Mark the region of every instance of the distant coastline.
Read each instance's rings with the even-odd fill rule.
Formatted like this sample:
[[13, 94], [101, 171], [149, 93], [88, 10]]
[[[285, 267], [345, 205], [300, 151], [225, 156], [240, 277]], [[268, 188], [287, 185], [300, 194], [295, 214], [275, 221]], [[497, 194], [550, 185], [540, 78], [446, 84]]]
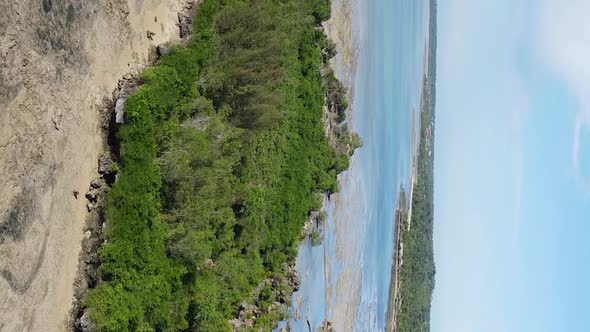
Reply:
[[[405, 189], [401, 188], [395, 216], [395, 245], [387, 311], [387, 331], [393, 332], [414, 331], [430, 331], [430, 305], [434, 282], [434, 267], [432, 245], [434, 137], [435, 118], [437, 29], [436, 0], [430, 0], [429, 27], [424, 53], [424, 72], [422, 88], [419, 124], [418, 150], [415, 149], [415, 135], [412, 135], [412, 158], [409, 203], [407, 205]], [[416, 226], [412, 228], [412, 220]]]

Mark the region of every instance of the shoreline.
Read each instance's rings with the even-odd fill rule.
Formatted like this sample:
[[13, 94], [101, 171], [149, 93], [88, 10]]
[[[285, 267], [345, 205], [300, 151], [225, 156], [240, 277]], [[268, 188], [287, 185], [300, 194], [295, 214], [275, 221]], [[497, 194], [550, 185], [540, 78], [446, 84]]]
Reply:
[[[350, 127], [354, 124], [355, 116], [354, 101], [355, 87], [359, 50], [359, 43], [361, 36], [358, 30], [358, 19], [359, 4], [352, 0], [334, 0], [332, 4], [332, 17], [323, 24], [325, 33], [336, 44], [337, 56], [331, 60], [330, 65], [336, 76], [343, 84], [346, 89], [349, 106], [347, 113], [347, 121]], [[419, 111], [412, 110], [411, 156], [410, 160], [411, 170], [410, 185], [400, 190], [395, 214], [396, 222], [394, 228], [400, 228], [394, 233], [393, 245], [401, 249], [394, 251], [402, 253], [399, 257], [393, 256], [391, 278], [388, 301], [399, 297], [400, 289], [400, 282], [399, 277], [403, 261], [403, 246], [401, 234], [406, 227], [405, 221], [411, 220], [412, 207], [411, 198], [414, 194], [414, 189], [418, 176], [418, 158], [420, 143], [419, 133], [421, 132], [421, 114], [426, 105], [425, 100], [428, 88], [425, 84], [428, 78], [428, 73], [430, 44], [429, 31], [426, 27], [423, 55], [423, 75], [422, 79]], [[350, 281], [362, 280], [362, 275], [355, 273], [347, 273], [340, 275], [335, 284], [330, 270], [331, 258], [324, 247], [323, 260], [323, 267], [325, 283], [325, 306], [323, 314], [323, 326], [318, 327], [323, 331], [328, 331], [330, 327], [337, 331], [352, 330], [359, 307], [361, 296], [361, 288], [341, 291], [347, 285], [356, 283]], [[347, 227], [342, 227], [339, 221], [335, 221], [333, 232], [336, 236], [335, 255], [332, 259], [341, 260], [347, 253], [347, 249], [338, 240], [338, 234], [347, 231]], [[300, 296], [294, 299], [294, 305], [290, 307], [295, 311], [295, 319], [305, 322], [306, 318], [302, 309], [302, 301], [307, 302]], [[334, 193], [330, 198], [330, 205], [335, 204], [333, 214], [338, 216], [339, 204], [345, 203], [339, 193]], [[351, 180], [349, 176], [339, 174], [338, 179], [339, 186], [349, 186]], [[391, 317], [392, 311], [388, 305], [385, 324], [388, 328], [392, 321]], [[354, 155], [350, 160], [349, 172], [353, 169], [357, 161]], [[323, 226], [325, 235], [327, 231], [327, 222]], [[327, 204], [326, 200], [321, 210], [326, 210]], [[298, 270], [303, 276], [307, 271]], [[401, 304], [401, 298], [399, 298], [398, 309]], [[348, 294], [343, 297], [342, 293]]]
[[[345, 89], [348, 106], [346, 113], [346, 120], [348, 128], [352, 128], [354, 116], [354, 87], [357, 70], [357, 64], [359, 49], [357, 36], [354, 31], [353, 25], [354, 13], [356, 9], [354, 0], [333, 0], [331, 6], [331, 17], [321, 25], [328, 39], [334, 42], [338, 53], [330, 60], [329, 67]], [[291, 294], [293, 302], [290, 308], [293, 312], [289, 318], [283, 321], [285, 325], [280, 325], [273, 331], [291, 331], [290, 319], [306, 321], [310, 329], [318, 328], [322, 331], [328, 331], [332, 329], [341, 330], [337, 327], [343, 324], [352, 328], [356, 311], [352, 312], [346, 311], [346, 315], [333, 314], [342, 311], [330, 306], [334, 302], [337, 306], [339, 301], [331, 301], [332, 290], [342, 287], [339, 283], [331, 284], [330, 258], [324, 245], [323, 260], [323, 273], [326, 282], [324, 286], [325, 294], [325, 310], [322, 314], [324, 323], [320, 326], [312, 326], [302, 309], [305, 301], [301, 295], [295, 296]], [[311, 214], [301, 230], [302, 239], [298, 246], [298, 252], [310, 245], [310, 236], [318, 214], [323, 212], [327, 212], [329, 204], [339, 204], [340, 192], [336, 192], [324, 197], [322, 205], [318, 212]], [[328, 108], [324, 106], [324, 132], [330, 143], [335, 145], [336, 141], [332, 134], [334, 127], [334, 120], [331, 116]], [[337, 178], [339, 187], [345, 185], [347, 178], [338, 173]], [[357, 157], [353, 154], [349, 160], [348, 172], [353, 168]], [[354, 306], [344, 306], [355, 309], [360, 299], [360, 290], [356, 290], [354, 296], [357, 300]], [[293, 266], [301, 276], [307, 276], [307, 271], [298, 269], [294, 260]], [[323, 234], [327, 233], [327, 222], [322, 222]], [[336, 251], [340, 253], [336, 256], [342, 255], [337, 245]]]
[[[428, 76], [430, 64], [430, 30], [426, 34], [423, 55], [423, 73], [421, 94], [420, 101], [420, 107], [418, 115], [418, 120], [416, 120], [414, 110], [412, 110], [412, 128], [411, 149], [412, 153], [411, 160], [411, 171], [409, 191], [409, 196], [406, 197], [405, 188], [401, 187], [396, 210], [396, 223], [394, 237], [394, 244], [393, 265], [390, 284], [388, 305], [386, 317], [386, 330], [390, 332], [397, 332], [397, 317], [403, 300], [400, 293], [401, 289], [401, 280], [400, 276], [403, 265], [403, 258], [404, 250], [403, 235], [404, 231], [411, 231], [414, 188], [417, 181], [417, 171], [418, 159], [420, 156], [419, 149], [421, 142], [421, 135], [416, 135], [414, 130], [418, 129], [419, 134], [422, 130], [421, 114], [425, 111], [426, 101]], [[406, 208], [406, 202], [409, 198], [409, 202]], [[430, 13], [429, 14], [429, 21], [431, 20]]]
[[[418, 165], [424, 157], [433, 159], [433, 151], [431, 134], [434, 130], [434, 115], [430, 120], [423, 123], [422, 118], [426, 112], [434, 114], [434, 103], [431, 99], [435, 92], [434, 78], [430, 74], [436, 67], [436, 36], [430, 35], [436, 32], [436, 12], [432, 12], [433, 5], [436, 10], [436, 0], [430, 0], [429, 22], [425, 40], [423, 59], [423, 73], [419, 115], [417, 127], [412, 123], [412, 130], [417, 128], [420, 132], [417, 136], [413, 134], [412, 139], [411, 177], [409, 203], [406, 211], [401, 198], [406, 199], [404, 190], [402, 187], [395, 220], [398, 222], [394, 236], [395, 249], [393, 257], [394, 266], [392, 271], [387, 312], [386, 328], [388, 332], [398, 332], [398, 318], [401, 308], [403, 299], [401, 295], [402, 285], [401, 277], [404, 260], [404, 249], [403, 236], [405, 232], [411, 232], [412, 218], [412, 211], [414, 199], [414, 188], [418, 180]], [[422, 147], [428, 155], [421, 155]], [[422, 142], [423, 133], [426, 141]], [[412, 122], [414, 121], [414, 113], [412, 113]]]
[[[403, 184], [400, 188], [395, 216], [394, 248], [393, 261], [393, 265], [390, 284], [388, 305], [386, 317], [387, 331], [396, 332], [396, 320], [402, 300], [400, 296], [401, 282], [400, 275], [403, 264], [403, 242], [402, 237], [404, 230], [411, 231], [412, 207], [413, 203], [414, 189], [417, 179], [417, 161], [419, 156], [419, 152], [417, 148], [420, 144], [420, 137], [416, 137], [415, 132], [416, 128], [421, 128], [421, 121], [417, 120], [417, 125], [415, 118], [415, 112], [412, 112], [412, 128], [411, 149], [412, 153], [411, 160], [411, 171], [409, 191], [409, 195], [407, 195]], [[424, 99], [424, 83], [426, 79], [424, 77], [421, 102], [422, 105]], [[423, 106], [421, 105], [420, 112], [422, 112]]]
[[[355, 111], [354, 107], [355, 87], [358, 66], [359, 38], [358, 31], [355, 31], [355, 15], [358, 10], [356, 0], [334, 0], [332, 4], [332, 16], [324, 25], [326, 35], [336, 44], [337, 54], [330, 62], [330, 66], [334, 72], [337, 79], [341, 81], [346, 90], [346, 97], [349, 105], [346, 115], [349, 128], [354, 128]], [[335, 284], [331, 284], [330, 259], [325, 249], [324, 250], [325, 306], [323, 331], [328, 331], [330, 326], [335, 330], [349, 330], [353, 327], [360, 301], [360, 288], [354, 289], [352, 297], [353, 303], [338, 301], [338, 294], [343, 293], [338, 291], [346, 284], [341, 278], [358, 278], [359, 276], [346, 274], [340, 277]], [[340, 192], [333, 194], [330, 200], [338, 210]], [[344, 186], [350, 179], [339, 174], [338, 179], [339, 186]], [[355, 167], [356, 155], [350, 158], [348, 173]], [[336, 243], [336, 255], [341, 257], [343, 253], [340, 244]], [[333, 231], [337, 234], [343, 230], [337, 226]]]

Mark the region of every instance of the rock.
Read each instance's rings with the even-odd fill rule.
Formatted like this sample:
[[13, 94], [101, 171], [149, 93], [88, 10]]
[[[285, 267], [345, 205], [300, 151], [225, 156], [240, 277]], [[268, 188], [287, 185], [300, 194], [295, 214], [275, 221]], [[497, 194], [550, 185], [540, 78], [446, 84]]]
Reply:
[[214, 261], [211, 259], [209, 258], [205, 260], [205, 266], [208, 268], [213, 268], [215, 265]]
[[134, 92], [138, 88], [139, 84], [137, 80], [133, 74], [126, 74], [118, 83], [118, 90], [116, 94], [117, 99], [115, 103], [115, 121], [118, 125], [124, 123], [125, 106], [125, 102], [128, 96]]
[[125, 110], [124, 106], [126, 99], [124, 98], [118, 98], [115, 104], [115, 123], [118, 124], [123, 124], [124, 122], [124, 118]]
[[322, 331], [330, 332], [333, 331], [333, 324], [332, 322], [328, 320], [324, 320], [322, 328]]
[[159, 57], [170, 54], [172, 49], [170, 47], [167, 43], [162, 43], [164, 44], [159, 44], [156, 49], [157, 53]]
[[[249, 329], [254, 328], [257, 319], [263, 312], [272, 314], [276, 313], [280, 315], [288, 315], [291, 298], [294, 289], [298, 289], [301, 282], [300, 275], [296, 270], [294, 264], [284, 263], [282, 266], [283, 273], [272, 278], [268, 278], [261, 281], [259, 285], [251, 292], [251, 297], [254, 304], [249, 304], [248, 301], [243, 301], [239, 306], [237, 315], [229, 322], [233, 327], [233, 331], [240, 331], [244, 329]], [[263, 302], [261, 297], [262, 291], [269, 287], [271, 291], [271, 305], [260, 307], [255, 304], [265, 303], [268, 299], [265, 297]]]
[[115, 163], [108, 154], [104, 154], [99, 158], [98, 165], [98, 172], [107, 185], [111, 185], [115, 182], [117, 173], [117, 168]]
[[100, 192], [99, 191], [95, 189], [91, 189], [90, 191], [86, 193], [85, 197], [87, 198], [89, 202], [93, 203], [97, 202]]
[[290, 321], [289, 323], [288, 321], [286, 327], [280, 329], [279, 332], [292, 332], [292, 329], [290, 325]]
[[257, 318], [257, 316], [253, 316], [249, 319], [245, 320], [245, 327], [249, 329], [253, 329]]
[[76, 189], [77, 190], [73, 190], [73, 194], [76, 200], [77, 198], [78, 200], [79, 193], [80, 192]]
[[295, 270], [293, 270], [292, 272], [291, 270], [290, 278], [289, 282], [292, 287], [294, 292], [298, 291], [300, 288], [301, 281], [301, 277], [299, 272]]
[[[276, 289], [277, 288], [280, 286], [280, 280], [277, 278], [273, 278], [271, 281], [271, 283], [272, 287]], [[263, 288], [265, 286], [264, 284]]]
[[297, 307], [294, 312], [293, 317], [295, 320], [299, 320], [301, 317], [301, 311], [300, 307]]
[[92, 252], [85, 258], [85, 262], [88, 264], [94, 264], [98, 263], [98, 254], [96, 252]]
[[146, 33], [146, 35], [148, 39], [153, 41], [153, 36], [157, 35], [153, 32], [149, 30], [147, 30]]
[[[87, 272], [87, 276], [88, 280], [87, 281], [88, 285], [92, 288], [96, 287], [96, 285], [98, 281], [98, 277], [97, 270], [98, 266], [94, 265], [99, 261], [97, 261], [88, 266], [86, 270]], [[90, 331], [92, 330], [87, 330]]]
[[277, 295], [276, 298], [280, 304], [284, 304], [287, 303], [288, 295], [285, 291], [281, 290], [279, 290]]
[[113, 162], [107, 154], [103, 155], [99, 158], [98, 172], [101, 174], [110, 173], [112, 169]]
[[178, 20], [179, 32], [181, 39], [185, 40], [189, 39], [192, 33], [192, 23], [194, 12], [193, 8], [194, 2], [190, 2], [185, 5], [185, 9], [178, 13]]
[[93, 204], [89, 202], [86, 205], [88, 213], [89, 212], [91, 212], [94, 208], [94, 204]]
[[240, 310], [244, 310], [248, 309], [249, 305], [248, 305], [247, 301], [244, 300], [241, 304], [240, 306]]
[[121, 80], [119, 80], [118, 84], [119, 90], [117, 96], [119, 98], [126, 98], [137, 89], [139, 84], [137, 80], [134, 76], [130, 75], [126, 75], [125, 77], [129, 77]]
[[88, 331], [86, 332], [96, 331], [95, 327], [92, 323], [90, 319], [89, 315], [87, 311], [84, 311], [83, 315], [79, 318], [76, 324], [76, 328], [81, 331]]
[[242, 329], [243, 324], [241, 320], [236, 318], [233, 319], [229, 321], [229, 322], [232, 327], [233, 327], [233, 331], [238, 331]]
[[90, 230], [87, 230], [84, 235], [85, 240], [86, 239], [89, 239], [91, 237], [92, 233]]
[[98, 178], [93, 180], [92, 180], [90, 184], [91, 188], [97, 189], [103, 186], [104, 182], [102, 179]]

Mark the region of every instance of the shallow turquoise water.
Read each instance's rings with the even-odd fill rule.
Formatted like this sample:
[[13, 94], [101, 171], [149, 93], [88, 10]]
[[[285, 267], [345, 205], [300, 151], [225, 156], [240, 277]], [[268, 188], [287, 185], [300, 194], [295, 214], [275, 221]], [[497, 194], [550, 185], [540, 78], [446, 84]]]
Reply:
[[302, 275], [301, 289], [293, 297], [292, 314], [300, 319], [291, 319], [290, 324], [294, 331], [308, 331], [307, 319], [314, 329], [320, 327], [325, 317], [334, 322], [337, 331], [347, 331], [352, 327], [343, 325], [347, 319], [355, 331], [378, 331], [384, 329], [392, 264], [394, 229], [394, 215], [400, 184], [408, 184], [410, 179], [411, 139], [411, 111], [419, 111], [425, 34], [427, 30], [428, 3], [424, 0], [374, 0], [363, 2], [353, 0], [355, 4], [354, 29], [359, 46], [358, 64], [354, 85], [354, 111], [352, 126], [362, 137], [363, 147], [356, 152], [351, 168], [342, 175], [340, 193], [327, 204], [328, 214], [324, 243], [313, 248], [307, 240], [300, 245], [297, 266]]

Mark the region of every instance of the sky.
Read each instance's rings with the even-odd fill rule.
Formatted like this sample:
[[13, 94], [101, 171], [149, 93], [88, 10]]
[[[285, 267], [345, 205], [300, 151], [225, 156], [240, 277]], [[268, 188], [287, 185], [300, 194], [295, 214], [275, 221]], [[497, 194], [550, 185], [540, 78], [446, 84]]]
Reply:
[[432, 307], [431, 327], [434, 332], [497, 332], [590, 331], [590, 320], [586, 319], [590, 301], [590, 199], [590, 24], [586, 23], [590, 5], [588, 0], [438, 0], [438, 56], [435, 182], [435, 259], [437, 271]]

